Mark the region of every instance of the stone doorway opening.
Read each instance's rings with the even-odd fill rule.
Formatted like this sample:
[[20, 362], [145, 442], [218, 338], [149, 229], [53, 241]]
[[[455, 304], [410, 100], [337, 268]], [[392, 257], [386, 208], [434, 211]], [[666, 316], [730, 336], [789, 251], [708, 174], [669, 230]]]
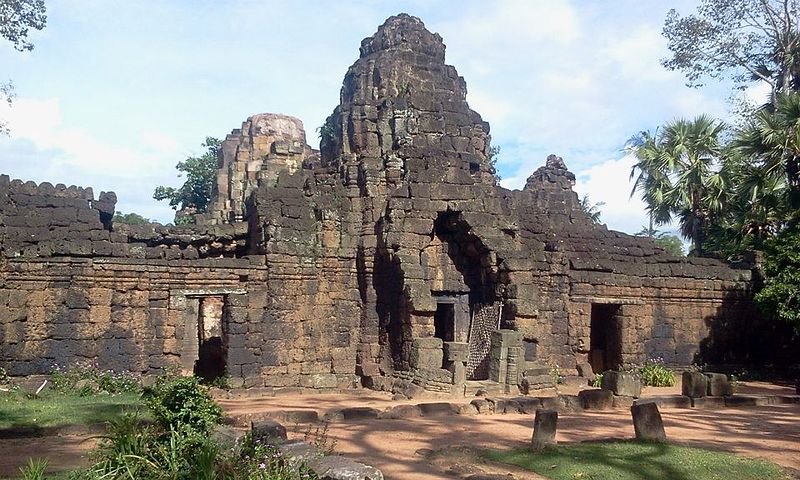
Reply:
[[437, 303], [437, 309], [434, 317], [435, 333], [435, 337], [442, 339], [443, 342], [450, 342], [454, 341], [455, 335], [455, 310], [453, 304], [443, 303]]
[[603, 372], [607, 370], [618, 370], [622, 363], [622, 323], [620, 318], [621, 304], [591, 304], [590, 343], [589, 362], [595, 372]]
[[209, 381], [225, 376], [227, 371], [227, 344], [225, 318], [225, 295], [212, 295], [190, 299], [197, 302], [196, 332], [197, 338], [197, 354], [193, 369], [194, 375]]

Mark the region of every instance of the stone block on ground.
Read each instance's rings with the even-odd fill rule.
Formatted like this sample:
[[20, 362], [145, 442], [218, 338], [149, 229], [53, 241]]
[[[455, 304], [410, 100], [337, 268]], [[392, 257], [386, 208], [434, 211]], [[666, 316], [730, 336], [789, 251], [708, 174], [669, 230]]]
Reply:
[[411, 399], [417, 398], [423, 395], [425, 392], [423, 388], [411, 382], [403, 380], [397, 380], [392, 386], [392, 393], [396, 394], [399, 393], [405, 396], [406, 398]]
[[319, 476], [320, 480], [383, 480], [384, 477], [381, 471], [374, 467], [360, 463], [346, 457], [334, 456], [324, 456], [311, 461], [308, 466]]
[[370, 407], [346, 407], [339, 410], [344, 421], [357, 421], [362, 420], [377, 419], [381, 412], [378, 409]]
[[417, 405], [423, 417], [424, 416], [451, 415], [458, 413], [458, 405], [444, 402], [434, 402], [432, 403], [424, 403]]
[[704, 397], [707, 395], [708, 385], [708, 379], [705, 374], [700, 372], [686, 371], [682, 373], [682, 394], [689, 397], [696, 398]]
[[318, 448], [303, 441], [293, 441], [295, 442], [285, 443], [278, 446], [279, 451], [291, 466], [297, 467], [302, 464], [308, 464], [313, 460], [322, 456], [322, 454]]
[[251, 430], [253, 438], [267, 444], [276, 445], [283, 443], [287, 441], [287, 429], [280, 423], [271, 419], [264, 419], [260, 420], [254, 421], [251, 424]]
[[712, 396], [727, 396], [733, 394], [732, 386], [726, 374], [718, 373], [707, 373], [705, 374], [708, 379], [707, 395]]
[[659, 441], [666, 441], [666, 435], [662, 419], [656, 403], [650, 401], [636, 404], [631, 407], [631, 412], [633, 420], [636, 439], [640, 440]]
[[531, 442], [531, 449], [537, 451], [542, 450], [548, 446], [557, 444], [556, 439], [558, 412], [554, 410], [538, 409], [535, 414], [532, 439]]
[[474, 399], [470, 402], [477, 410], [479, 414], [486, 414], [493, 413], [494, 411], [493, 403], [492, 403], [485, 399], [480, 398], [478, 399]]
[[627, 396], [619, 396], [615, 395], [613, 398], [613, 406], [615, 409], [620, 408], [629, 408], [634, 405], [635, 398]]
[[611, 391], [599, 389], [593, 389], [591, 390], [584, 390], [579, 392], [578, 394], [582, 407], [587, 410], [604, 410], [613, 408], [613, 395]]
[[417, 405], [398, 405], [389, 408], [379, 414], [378, 418], [393, 419], [400, 419], [420, 417], [422, 413]]
[[631, 373], [610, 370], [603, 373], [602, 382], [602, 389], [611, 391], [614, 395], [632, 397], [637, 397], [641, 396], [642, 384], [639, 375]]
[[246, 434], [246, 429], [238, 428], [228, 425], [215, 425], [210, 432], [210, 436], [214, 443], [222, 450], [230, 450], [240, 445]]

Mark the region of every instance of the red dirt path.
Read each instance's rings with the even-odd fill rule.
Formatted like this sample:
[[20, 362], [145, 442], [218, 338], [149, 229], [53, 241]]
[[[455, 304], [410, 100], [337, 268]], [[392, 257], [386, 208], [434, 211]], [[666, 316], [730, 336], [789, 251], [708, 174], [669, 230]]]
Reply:
[[[477, 447], [510, 448], [524, 445], [530, 438], [532, 430], [532, 415], [516, 414], [449, 416], [392, 420], [387, 419], [330, 424], [327, 433], [329, 439], [336, 441], [335, 452], [381, 468], [388, 479], [447, 479], [460, 477], [423, 455], [433, 450], [462, 445]], [[747, 456], [767, 459], [800, 473], [800, 404], [750, 408], [727, 408], [715, 410], [661, 409], [668, 437], [673, 441], [689, 445], [725, 450]], [[400, 403], [420, 403], [416, 401], [393, 402], [388, 394], [366, 391], [341, 393], [283, 394], [272, 397], [221, 400], [227, 414], [236, 414], [283, 410], [313, 409], [319, 412], [349, 406], [370, 406], [381, 409]], [[77, 467], [86, 461], [81, 456], [95, 444], [94, 439], [78, 436], [44, 437], [43, 438], [0, 440], [0, 476], [16, 476], [18, 467], [29, 456], [48, 456], [52, 468], [60, 470]], [[567, 442], [614, 438], [632, 438], [633, 430], [629, 410], [622, 410], [560, 414], [557, 441]], [[740, 393], [779, 394], [792, 393], [787, 388], [765, 384], [750, 383], [741, 389]], [[303, 425], [287, 425], [297, 438], [306, 429]], [[645, 394], [674, 393], [674, 389], [652, 389]], [[450, 400], [466, 403], [468, 399]]]

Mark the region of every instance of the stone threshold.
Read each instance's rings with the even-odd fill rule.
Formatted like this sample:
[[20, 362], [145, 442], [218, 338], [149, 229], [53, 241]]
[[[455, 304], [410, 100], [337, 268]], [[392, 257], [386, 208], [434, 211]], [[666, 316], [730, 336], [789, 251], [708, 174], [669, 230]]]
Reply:
[[735, 395], [724, 397], [712, 397], [692, 398], [681, 395], [667, 395], [643, 397], [638, 399], [630, 397], [615, 397], [612, 408], [594, 408], [584, 403], [578, 395], [560, 395], [551, 397], [518, 396], [514, 397], [486, 397], [476, 398], [467, 403], [445, 402], [431, 402], [398, 405], [382, 409], [371, 407], [349, 407], [329, 409], [325, 411], [309, 410], [285, 410], [234, 415], [225, 417], [225, 422], [237, 426], [245, 427], [258, 420], [272, 419], [290, 424], [300, 424], [322, 422], [342, 422], [390, 419], [400, 419], [454, 415], [533, 414], [539, 408], [556, 410], [561, 413], [592, 412], [627, 409], [636, 404], [654, 401], [660, 408], [683, 408], [706, 409], [754, 407], [800, 404], [800, 395]]

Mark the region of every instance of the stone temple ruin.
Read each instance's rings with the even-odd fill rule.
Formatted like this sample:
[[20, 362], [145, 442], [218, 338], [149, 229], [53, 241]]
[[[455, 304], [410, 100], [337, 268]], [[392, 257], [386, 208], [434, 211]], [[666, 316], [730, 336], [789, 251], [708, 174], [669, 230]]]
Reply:
[[102, 367], [150, 374], [170, 363], [208, 378], [228, 374], [236, 386], [366, 387], [385, 390], [414, 387], [443, 392], [462, 392], [475, 381], [523, 391], [550, 382], [550, 366], [557, 365], [562, 375], [577, 375], [578, 369], [600, 371], [658, 356], [673, 365], [688, 365], [710, 345], [727, 342], [723, 326], [734, 332], [751, 313], [751, 269], [711, 259], [670, 257], [651, 240], [608, 230], [585, 216], [572, 189], [575, 177], [555, 155], [531, 175], [521, 192], [499, 188], [490, 159], [489, 125], [467, 105], [465, 80], [445, 60], [445, 45], [415, 17], [398, 14], [361, 43], [359, 58], [346, 73], [339, 103], [322, 128], [320, 150], [309, 147], [301, 121], [285, 115], [262, 114], [251, 117], [224, 139], [212, 207], [190, 227], [113, 225], [116, 195], [102, 192], [96, 200], [91, 189], [0, 179], [0, 363], [12, 376], [45, 373], [55, 364], [94, 360]]

